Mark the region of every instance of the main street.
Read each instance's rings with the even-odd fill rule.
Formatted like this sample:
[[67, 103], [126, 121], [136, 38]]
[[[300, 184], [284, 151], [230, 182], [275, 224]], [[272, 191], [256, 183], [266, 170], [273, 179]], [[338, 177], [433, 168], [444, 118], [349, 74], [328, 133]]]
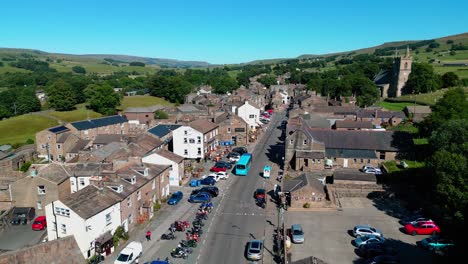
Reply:
[[272, 190], [275, 183], [275, 175], [272, 175], [272, 179], [266, 180], [260, 176], [264, 166], [273, 162], [278, 164], [283, 155], [282, 147], [282, 143], [279, 139], [281, 134], [281, 130], [277, 128], [284, 117], [284, 113], [276, 113], [272, 118], [268, 129], [265, 134], [257, 145], [253, 152], [253, 160], [247, 177], [236, 176], [224, 194], [224, 198], [219, 209], [215, 215], [212, 224], [207, 231], [206, 242], [200, 250], [197, 263], [216, 263], [235, 264], [248, 262], [245, 257], [246, 245], [251, 239], [264, 239], [265, 243], [264, 258], [263, 263], [273, 263], [272, 233], [266, 231], [272, 223], [272, 219], [276, 219], [276, 210], [274, 205], [270, 201], [267, 209], [262, 209], [256, 205], [253, 197], [254, 193], [257, 188], [264, 188], [268, 191]]

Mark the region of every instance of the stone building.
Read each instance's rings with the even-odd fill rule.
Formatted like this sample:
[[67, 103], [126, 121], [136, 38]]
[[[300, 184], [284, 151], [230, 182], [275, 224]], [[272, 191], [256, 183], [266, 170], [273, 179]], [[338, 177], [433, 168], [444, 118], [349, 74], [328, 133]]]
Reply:
[[130, 107], [125, 110], [124, 115], [127, 120], [129, 120], [129, 123], [144, 124], [149, 125], [154, 118], [154, 115], [156, 111], [164, 109], [164, 106], [160, 105], [153, 105], [155, 106], [143, 107]]
[[25, 162], [33, 160], [36, 156], [36, 152], [35, 145], [26, 145], [19, 148], [13, 151], [7, 152], [0, 151], [0, 177], [12, 175], [16, 174], [20, 170], [22, 166]]
[[219, 126], [219, 136], [218, 140], [220, 145], [224, 145], [245, 146], [247, 145], [248, 135], [249, 128], [247, 123], [243, 119], [236, 115], [224, 112], [220, 112], [213, 118], [213, 122]]
[[381, 92], [381, 97], [385, 98], [388, 97], [398, 97], [402, 95], [402, 90], [408, 80], [409, 76], [411, 72], [413, 59], [410, 53], [409, 47], [407, 47], [405, 55], [398, 57], [395, 53], [395, 57], [393, 63], [393, 67], [391, 71], [389, 70], [379, 72], [374, 78], [374, 83], [380, 88]]

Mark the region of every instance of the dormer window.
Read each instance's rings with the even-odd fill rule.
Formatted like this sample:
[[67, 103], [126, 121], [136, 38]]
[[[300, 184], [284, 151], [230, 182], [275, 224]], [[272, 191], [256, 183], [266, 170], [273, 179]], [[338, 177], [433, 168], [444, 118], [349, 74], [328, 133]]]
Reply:
[[136, 171], [144, 176], [148, 176], [149, 172], [149, 169], [147, 168], [143, 168], [145, 169], [140, 169]]
[[306, 145], [307, 145], [307, 140], [303, 140], [303, 144]]
[[114, 191], [118, 193], [122, 193], [123, 191], [123, 185], [118, 185], [120, 186], [109, 186], [109, 188], [110, 188]]
[[136, 183], [136, 177], [134, 174], [134, 176], [127, 178], [123, 178], [124, 180], [133, 185]]

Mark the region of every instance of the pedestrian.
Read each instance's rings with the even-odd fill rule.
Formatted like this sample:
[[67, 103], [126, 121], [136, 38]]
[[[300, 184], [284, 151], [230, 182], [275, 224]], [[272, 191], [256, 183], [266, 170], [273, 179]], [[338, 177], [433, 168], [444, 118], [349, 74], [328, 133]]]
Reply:
[[146, 234], [146, 238], [148, 242], [149, 241], [151, 240], [151, 231], [148, 230]]

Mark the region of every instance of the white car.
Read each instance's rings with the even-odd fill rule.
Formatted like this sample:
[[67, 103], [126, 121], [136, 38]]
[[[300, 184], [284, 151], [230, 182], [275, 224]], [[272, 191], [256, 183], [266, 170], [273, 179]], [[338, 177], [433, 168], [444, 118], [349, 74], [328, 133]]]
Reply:
[[221, 179], [225, 179], [225, 180], [229, 178], [229, 174], [226, 172], [216, 172], [218, 173], [213, 173], [207, 176], [211, 176], [214, 177], [215, 180], [218, 181]]
[[381, 170], [377, 168], [368, 168], [362, 171], [365, 173], [378, 175], [382, 174]]
[[142, 254], [142, 245], [140, 242], [132, 241], [121, 251], [114, 263], [115, 264], [125, 264], [136, 263], [136, 260], [139, 259]]
[[377, 229], [367, 225], [358, 225], [353, 228], [353, 236], [355, 237], [359, 237], [368, 235], [372, 235], [376, 236], [383, 237], [381, 230]]
[[240, 156], [234, 156], [229, 158], [229, 162], [234, 163], [238, 162], [240, 160]]

